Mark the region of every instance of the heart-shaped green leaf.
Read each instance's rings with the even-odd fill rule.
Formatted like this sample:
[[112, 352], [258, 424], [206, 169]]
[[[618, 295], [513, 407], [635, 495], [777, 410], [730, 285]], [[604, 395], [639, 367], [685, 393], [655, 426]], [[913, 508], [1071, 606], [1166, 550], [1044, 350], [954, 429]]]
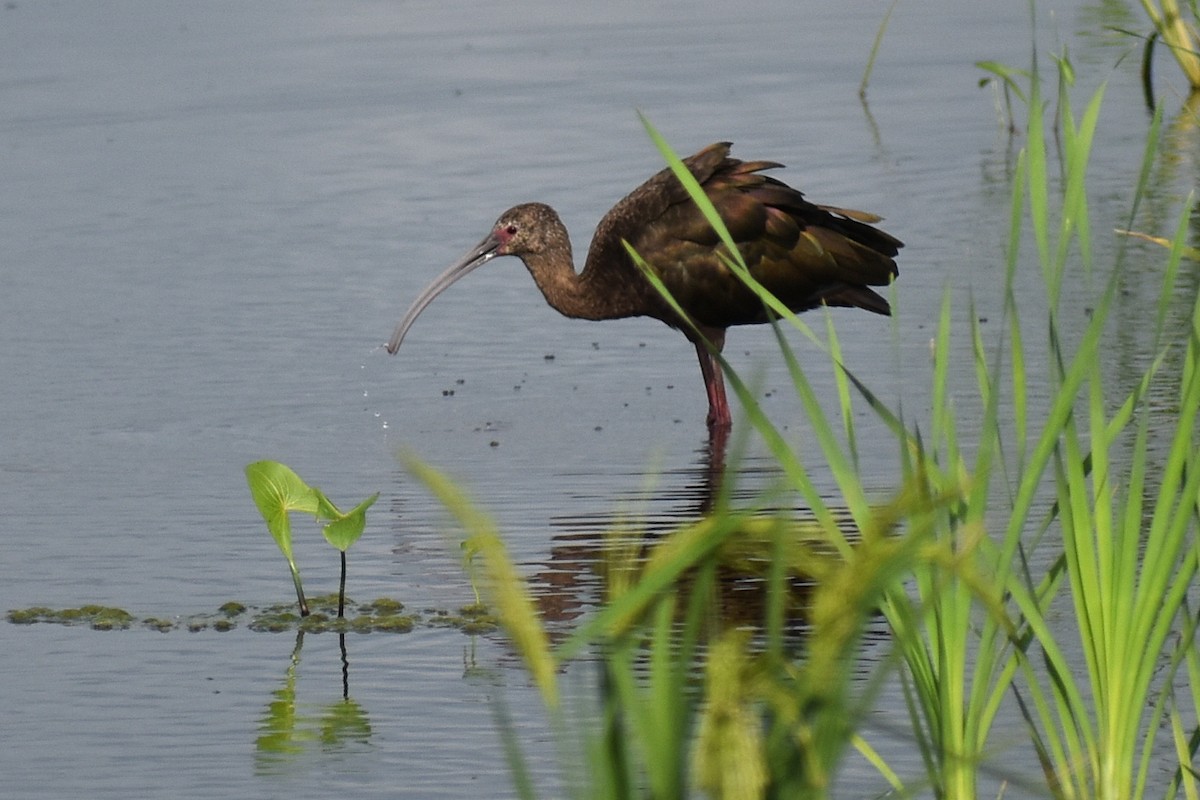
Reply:
[[327, 541], [333, 546], [344, 553], [361, 535], [365, 527], [365, 516], [367, 509], [378, 499], [378, 492], [365, 500], [348, 513], [339, 516], [323, 528], [323, 533]]
[[297, 566], [293, 556], [289, 512], [300, 511], [316, 515], [320, 508], [317, 495], [295, 472], [285, 465], [272, 461], [259, 461], [247, 465], [245, 472], [251, 494], [266, 523], [270, 533], [287, 560], [296, 590], [301, 614], [306, 616], [308, 611]]

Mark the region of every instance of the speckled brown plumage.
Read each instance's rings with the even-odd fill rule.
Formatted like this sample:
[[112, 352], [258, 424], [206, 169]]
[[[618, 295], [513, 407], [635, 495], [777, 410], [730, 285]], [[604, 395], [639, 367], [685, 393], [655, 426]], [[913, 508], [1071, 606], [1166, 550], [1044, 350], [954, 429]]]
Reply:
[[[879, 219], [861, 212], [811, 204], [800, 192], [761, 172], [782, 166], [770, 161], [745, 162], [729, 157], [730, 143], [717, 143], [684, 160], [726, 223], [752, 274], [793, 311], [805, 311], [821, 304], [857, 306], [882, 314], [890, 312], [886, 301], [867, 286], [886, 286], [898, 272], [893, 258], [903, 243], [866, 223]], [[717, 236], [669, 169], [660, 172], [621, 201], [599, 222], [582, 275], [620, 276], [604, 281], [606, 292], [590, 291], [592, 297], [635, 293], [644, 303], [646, 284], [620, 245], [623, 238], [654, 268], [683, 308], [700, 324], [720, 328], [766, 321], [761, 301], [719, 260]], [[632, 306], [631, 313], [660, 317]]]

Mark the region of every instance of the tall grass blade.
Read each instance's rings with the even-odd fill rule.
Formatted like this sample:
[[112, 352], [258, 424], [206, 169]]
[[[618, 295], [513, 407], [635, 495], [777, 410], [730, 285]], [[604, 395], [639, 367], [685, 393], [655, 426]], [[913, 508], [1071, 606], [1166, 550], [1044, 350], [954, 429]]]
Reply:
[[865, 101], [869, 82], [879, 50], [891, 16], [899, 0], [893, 0], [886, 11], [875, 34], [861, 81], [859, 87], [859, 97]]
[[473, 550], [483, 563], [485, 578], [483, 582], [484, 593], [494, 608], [516, 650], [522, 657], [542, 695], [545, 704], [552, 710], [558, 707], [557, 665], [549, 645], [549, 639], [528, 590], [509, 557], [493, 521], [474, 506], [460, 489], [440, 472], [410, 456], [405, 456], [405, 465], [444, 505], [467, 533]]
[[[1200, 52], [1196, 51], [1199, 43], [1193, 21], [1190, 25], [1181, 14], [1177, 0], [1159, 0], [1158, 5], [1152, 0], [1141, 0], [1141, 4], [1163, 43], [1169, 48], [1187, 79], [1192, 91], [1200, 90]], [[1192, 8], [1193, 19], [1197, 16], [1194, 4]]]

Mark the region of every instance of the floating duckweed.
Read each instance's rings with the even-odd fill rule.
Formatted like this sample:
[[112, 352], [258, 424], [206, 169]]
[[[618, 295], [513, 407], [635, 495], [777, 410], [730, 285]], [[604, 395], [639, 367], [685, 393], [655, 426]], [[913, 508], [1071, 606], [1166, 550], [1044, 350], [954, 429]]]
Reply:
[[228, 618], [234, 618], [246, 612], [247, 608], [246, 606], [236, 601], [229, 601], [220, 606], [219, 612]]
[[54, 614], [53, 610], [47, 607], [37, 606], [26, 609], [13, 609], [8, 612], [8, 618], [11, 623], [16, 624], [32, 624], [40, 622], [49, 622], [54, 620], [50, 619]]
[[[329, 594], [316, 597], [309, 598], [309, 605], [313, 616], [320, 614], [324, 614], [328, 616], [333, 616], [337, 614], [338, 606], [338, 594]], [[353, 608], [355, 604], [350, 598], [346, 598], [346, 609]]]
[[91, 627], [96, 630], [128, 629], [134, 619], [133, 615], [123, 609], [94, 606], [88, 606], [89, 613], [88, 615], [91, 619]]
[[291, 617], [297, 620], [300, 619], [294, 604], [284, 604], [282, 605], [275, 605], [262, 608], [256, 610], [259, 616]]
[[250, 611], [256, 612], [246, 627], [257, 632], [280, 632], [302, 630], [306, 632], [408, 633], [418, 626], [456, 628], [470, 634], [490, 632], [498, 627], [496, 619], [480, 604], [465, 605], [455, 613], [445, 609], [429, 608], [418, 614], [401, 614], [406, 605], [399, 600], [383, 597], [361, 605], [347, 600], [344, 617], [337, 617], [337, 595], [312, 598], [310, 605], [314, 613], [302, 619], [291, 604], [254, 609], [236, 601], [225, 602], [214, 613], [198, 614], [187, 617], [164, 617], [150, 616], [137, 619], [124, 609], [95, 605], [58, 609], [42, 606], [8, 610], [9, 623], [26, 625], [40, 623], [71, 625], [85, 624], [97, 630], [124, 630], [136, 623], [145, 629], [167, 632], [178, 629], [193, 632], [212, 630], [223, 632], [234, 630], [238, 625], [234, 619]]
[[455, 627], [467, 634], [481, 634], [493, 632], [498, 628], [498, 623], [492, 619], [473, 619], [463, 618]]
[[300, 616], [289, 612], [262, 613], [249, 623], [249, 628], [254, 631], [273, 632], [281, 632], [293, 629], [300, 623]]
[[31, 624], [41, 622], [69, 625], [76, 624], [88, 624], [99, 630], [125, 629], [129, 627], [134, 618], [130, 613], [122, 609], [95, 605], [86, 605], [81, 607], [56, 610], [41, 606], [20, 610], [10, 610], [8, 614], [9, 621], [15, 624]]
[[499, 627], [499, 619], [491, 613], [483, 603], [474, 603], [460, 608], [461, 617], [455, 618], [454, 625], [465, 633], [474, 634], [491, 632]]
[[382, 632], [405, 633], [412, 631], [415, 625], [415, 618], [410, 615], [398, 615], [395, 614], [373, 618], [373, 630]]
[[383, 597], [384, 598], [378, 598], [364, 608], [369, 610], [380, 616], [398, 614], [404, 607], [403, 603], [395, 599]]
[[487, 633], [495, 630], [499, 627], [498, 619], [487, 611], [486, 607], [481, 604], [473, 604], [459, 608], [460, 614], [452, 614], [444, 609], [433, 612], [427, 622], [430, 626], [456, 628], [467, 634]]
[[327, 615], [319, 613], [315, 613], [300, 620], [298, 625], [298, 629], [306, 632], [319, 633], [328, 630], [330, 619]]

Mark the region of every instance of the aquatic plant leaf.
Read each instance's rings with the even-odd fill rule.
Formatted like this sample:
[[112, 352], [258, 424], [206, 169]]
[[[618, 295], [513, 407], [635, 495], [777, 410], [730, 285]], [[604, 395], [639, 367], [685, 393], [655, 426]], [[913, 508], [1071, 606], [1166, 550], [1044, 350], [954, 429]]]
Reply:
[[297, 596], [301, 615], [308, 616], [308, 610], [297, 566], [293, 555], [289, 516], [289, 511], [300, 511], [317, 515], [320, 506], [317, 495], [295, 472], [285, 465], [274, 461], [258, 461], [246, 466], [245, 473], [251, 494], [266, 523], [270, 533], [288, 562]]
[[300, 511], [317, 515], [319, 507], [318, 499], [314, 492], [295, 472], [285, 465], [274, 461], [259, 461], [247, 465], [245, 472], [251, 494], [267, 525], [272, 536], [288, 560], [292, 561], [290, 526], [288, 515], [290, 511]]
[[342, 519], [345, 515], [323, 492], [319, 487], [311, 487], [316, 506], [313, 513], [317, 519], [332, 520]]
[[[340, 514], [331, 522], [323, 527], [323, 534], [326, 540], [334, 547], [343, 552], [356, 542], [361, 535], [365, 527], [367, 509], [377, 500], [379, 494], [375, 493], [346, 514]], [[329, 506], [337, 510], [330, 502]]]

